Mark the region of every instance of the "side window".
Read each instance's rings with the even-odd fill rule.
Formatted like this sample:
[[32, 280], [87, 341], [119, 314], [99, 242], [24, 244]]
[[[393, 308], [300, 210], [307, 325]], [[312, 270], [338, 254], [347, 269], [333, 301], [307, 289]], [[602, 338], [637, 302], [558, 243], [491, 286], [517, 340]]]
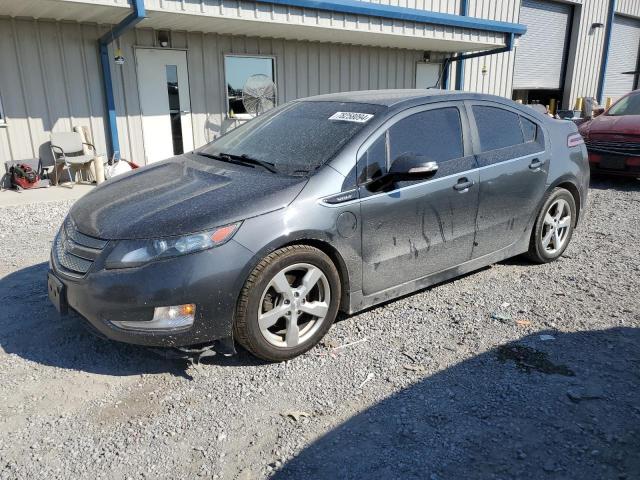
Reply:
[[387, 136], [385, 132], [372, 144], [361, 158], [358, 165], [360, 183], [375, 179], [387, 172], [387, 144], [386, 140]]
[[535, 142], [538, 138], [538, 126], [533, 122], [521, 116], [520, 119], [522, 129], [524, 137], [524, 142]]
[[462, 134], [462, 129], [459, 110], [453, 106], [414, 114], [399, 121], [389, 129], [389, 148], [391, 161], [403, 154], [412, 153], [422, 156], [439, 163], [449, 160], [464, 157], [464, 152]]
[[524, 139], [523, 132], [520, 126], [519, 115], [504, 109], [496, 107], [473, 105], [473, 111], [480, 140], [481, 152], [486, 152], [500, 149], [524, 143]]

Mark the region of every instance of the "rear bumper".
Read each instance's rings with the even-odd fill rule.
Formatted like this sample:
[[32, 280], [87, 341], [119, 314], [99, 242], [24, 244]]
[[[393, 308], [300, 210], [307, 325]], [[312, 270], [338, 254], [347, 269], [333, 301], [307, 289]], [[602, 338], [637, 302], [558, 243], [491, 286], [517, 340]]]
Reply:
[[[64, 285], [66, 304], [82, 316], [98, 334], [113, 340], [139, 345], [163, 347], [177, 347], [197, 345], [222, 340], [228, 343], [232, 336], [232, 327], [237, 298], [254, 254], [247, 249], [232, 240], [222, 246], [197, 253], [154, 262], [135, 268], [106, 270], [103, 265], [104, 259], [98, 259], [84, 278], [72, 278], [56, 267], [55, 262], [51, 262], [51, 271]], [[176, 332], [147, 332], [121, 329], [112, 324], [112, 320], [145, 321], [151, 320], [155, 307], [184, 304], [196, 303], [195, 323], [189, 329]]]
[[640, 176], [640, 156], [621, 155], [605, 153], [593, 151], [589, 151], [589, 162], [591, 170], [595, 173], [604, 173], [609, 174], [635, 177]]

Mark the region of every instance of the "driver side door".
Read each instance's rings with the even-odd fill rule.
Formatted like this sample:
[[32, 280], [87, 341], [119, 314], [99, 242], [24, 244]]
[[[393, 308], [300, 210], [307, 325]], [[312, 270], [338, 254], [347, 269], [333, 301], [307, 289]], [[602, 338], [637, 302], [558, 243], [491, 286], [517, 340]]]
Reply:
[[[358, 162], [359, 192], [361, 201], [363, 280], [363, 294], [370, 295], [447, 269], [470, 260], [474, 240], [479, 188], [479, 175], [468, 132], [468, 120], [463, 105], [456, 102], [444, 102], [433, 106], [412, 108], [392, 118], [367, 140], [359, 152]], [[407, 154], [416, 155], [437, 162], [438, 170], [429, 179], [396, 182], [379, 191], [371, 189], [372, 182], [387, 173], [393, 160]]]

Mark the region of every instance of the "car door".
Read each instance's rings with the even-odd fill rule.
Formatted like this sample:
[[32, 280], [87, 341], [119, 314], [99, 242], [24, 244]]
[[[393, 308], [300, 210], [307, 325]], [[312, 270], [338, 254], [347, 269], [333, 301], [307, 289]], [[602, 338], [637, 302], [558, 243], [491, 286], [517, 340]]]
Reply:
[[[462, 103], [445, 101], [434, 106], [426, 106], [409, 109], [392, 118], [367, 140], [360, 150], [357, 164], [362, 226], [363, 294], [369, 295], [448, 268], [469, 260], [472, 252], [478, 197], [478, 173], [470, 139], [467, 133], [468, 123]], [[389, 185], [381, 192], [372, 187], [374, 181], [386, 173], [392, 160], [408, 152], [438, 163], [438, 169], [429, 179], [417, 181], [403, 181]]]
[[550, 160], [549, 149], [545, 149], [545, 138], [543, 128], [533, 116], [529, 116], [516, 109], [500, 104], [484, 101], [466, 102], [469, 116], [480, 177], [479, 202], [475, 240], [472, 257], [477, 258], [509, 247], [523, 236], [546, 190], [547, 174]]

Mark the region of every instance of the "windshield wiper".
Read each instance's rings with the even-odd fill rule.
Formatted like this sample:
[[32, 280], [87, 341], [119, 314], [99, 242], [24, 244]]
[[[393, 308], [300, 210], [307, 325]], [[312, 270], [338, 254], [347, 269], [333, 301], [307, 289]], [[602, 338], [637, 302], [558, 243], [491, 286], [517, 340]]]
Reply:
[[233, 160], [247, 164], [260, 166], [269, 171], [273, 173], [278, 173], [273, 163], [257, 159], [249, 156], [245, 154], [239, 155], [228, 153], [221, 153], [218, 155], [229, 158]]
[[197, 154], [204, 157], [235, 164], [247, 166], [253, 168], [257, 165], [264, 168], [272, 173], [277, 173], [277, 172], [272, 163], [256, 159], [243, 155], [228, 154], [226, 153], [212, 154], [198, 151]]

